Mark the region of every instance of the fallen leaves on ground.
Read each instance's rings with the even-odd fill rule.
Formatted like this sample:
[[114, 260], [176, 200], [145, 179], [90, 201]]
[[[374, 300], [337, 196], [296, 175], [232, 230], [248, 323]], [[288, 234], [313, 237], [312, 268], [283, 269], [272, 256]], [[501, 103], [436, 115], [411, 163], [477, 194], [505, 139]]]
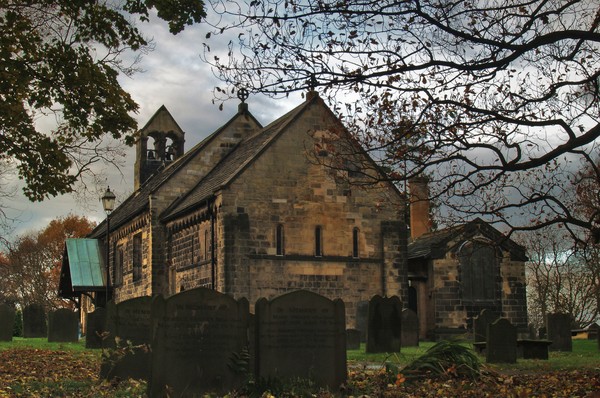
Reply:
[[[458, 397], [472, 398], [487, 397], [528, 398], [532, 397], [545, 398], [579, 397], [600, 398], [600, 369], [594, 369], [525, 373], [503, 374], [487, 370], [476, 380], [457, 378], [451, 368], [444, 377], [428, 378], [405, 374], [391, 374], [384, 370], [354, 369], [349, 372], [348, 382], [342, 393], [347, 396], [362, 397], [417, 397], [421, 398]], [[98, 380], [100, 359], [96, 352], [84, 351], [80, 352], [70, 351], [31, 349], [0, 350], [0, 397], [143, 397], [146, 383], [131, 380], [117, 384]], [[317, 395], [324, 397], [332, 394]]]
[[454, 377], [451, 371], [445, 377], [414, 377], [398, 374], [392, 381], [386, 371], [351, 371], [345, 394], [357, 397], [399, 397], [430, 398], [449, 397], [482, 398], [486, 397], [525, 398], [535, 397], [542, 398], [560, 398], [575, 397], [600, 398], [600, 369], [594, 370], [579, 370], [524, 373], [509, 375], [484, 370], [480, 378], [474, 380]]
[[[0, 398], [25, 397], [86, 397], [141, 396], [140, 391], [144, 391], [145, 387], [136, 381], [129, 381], [118, 386], [107, 382], [101, 382], [98, 378], [100, 363], [99, 357], [96, 353], [88, 351], [79, 352], [71, 351], [32, 349], [11, 349], [0, 351]], [[122, 395], [128, 391], [132, 392], [131, 395]]]

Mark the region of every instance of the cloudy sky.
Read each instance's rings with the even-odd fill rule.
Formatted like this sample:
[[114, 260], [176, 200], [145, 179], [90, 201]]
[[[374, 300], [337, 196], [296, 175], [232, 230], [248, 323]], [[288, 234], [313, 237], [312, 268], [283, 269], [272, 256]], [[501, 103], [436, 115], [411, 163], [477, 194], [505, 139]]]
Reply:
[[[144, 72], [120, 79], [122, 85], [140, 106], [139, 113], [136, 117], [140, 129], [161, 105], [165, 105], [186, 134], [185, 150], [188, 150], [223, 124], [237, 112], [238, 101], [232, 101], [225, 104], [223, 111], [219, 111], [217, 106], [212, 104], [212, 88], [218, 84], [210, 68], [200, 60], [201, 42], [207, 33], [204, 26], [200, 25], [190, 28], [175, 36], [171, 35], [166, 24], [161, 21], [153, 20], [140, 26], [147, 36], [154, 38], [155, 50], [144, 56], [140, 65]], [[83, 215], [100, 222], [105, 216], [100, 201], [94, 198], [83, 199], [67, 195], [45, 200], [41, 203], [31, 203], [18, 191], [16, 196], [6, 203], [8, 216], [14, 219], [12, 237], [29, 231], [43, 228], [53, 219], [70, 214]], [[265, 97], [252, 97], [248, 98], [249, 109], [260, 122], [265, 125], [300, 103], [302, 99], [300, 94], [294, 94], [286, 101], [272, 99]], [[135, 150], [131, 148], [127, 152], [126, 163], [122, 170], [123, 175], [116, 169], [107, 169], [108, 183], [117, 196], [117, 201], [124, 200], [133, 190], [133, 164], [135, 160]]]

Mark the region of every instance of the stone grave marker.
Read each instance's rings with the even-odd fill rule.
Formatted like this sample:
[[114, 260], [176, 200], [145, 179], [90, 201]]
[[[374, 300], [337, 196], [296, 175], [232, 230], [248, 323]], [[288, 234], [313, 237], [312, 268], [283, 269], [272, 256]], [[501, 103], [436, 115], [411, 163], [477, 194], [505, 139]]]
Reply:
[[486, 344], [486, 362], [491, 363], [516, 363], [517, 359], [517, 330], [516, 326], [512, 325], [508, 319], [504, 318], [500, 318], [488, 325]]
[[375, 295], [369, 303], [366, 353], [391, 352], [399, 352], [401, 347], [401, 322], [402, 304], [398, 296], [393, 296], [388, 298]]
[[366, 342], [366, 336], [368, 320], [369, 301], [359, 301], [356, 306], [356, 319], [355, 326], [356, 324], [356, 329], [360, 330], [361, 334], [361, 342]]
[[23, 336], [26, 338], [32, 338], [47, 337], [47, 331], [46, 314], [43, 306], [39, 304], [31, 304], [23, 308]]
[[409, 309], [403, 309], [401, 315], [401, 347], [418, 346], [419, 344], [419, 323], [417, 314], [413, 310]]
[[555, 313], [553, 314], [547, 314], [546, 319], [547, 337], [552, 343], [549, 348], [550, 351], [555, 351], [572, 352], [572, 340], [571, 333], [572, 319], [569, 314], [559, 313]]
[[500, 315], [497, 313], [488, 309], [483, 309], [478, 316], [473, 319], [473, 338], [475, 343], [482, 342], [486, 342], [486, 336], [488, 325], [500, 318]]
[[12, 341], [15, 321], [15, 309], [8, 305], [3, 303], [4, 304], [0, 304], [0, 341]]
[[345, 316], [345, 305], [340, 299], [332, 300], [312, 292], [301, 290], [285, 294], [270, 301], [264, 298], [257, 301], [255, 308], [256, 313], [257, 341], [256, 374], [257, 378], [273, 378], [281, 380], [296, 379], [310, 379], [319, 386], [328, 388], [332, 391], [337, 391], [347, 378]]
[[85, 337], [86, 343], [86, 348], [93, 349], [103, 348], [107, 345], [103, 341], [108, 338], [106, 316], [107, 318], [106, 310], [101, 307], [97, 307], [94, 311], [86, 314], [86, 333]]
[[149, 396], [153, 398], [169, 396], [201, 397], [206, 393], [222, 394], [241, 386], [250, 368], [248, 353], [248, 338], [249, 304], [245, 298], [237, 300], [228, 295], [207, 288], [197, 288], [178, 293], [165, 299], [161, 296], [155, 297], [152, 306], [152, 321], [155, 332], [153, 337], [152, 374], [149, 385]]
[[148, 296], [144, 296], [124, 301], [117, 304], [111, 301], [107, 304], [106, 317], [108, 336], [106, 340], [106, 347], [115, 349], [114, 355], [103, 362], [101, 369], [101, 377], [108, 379], [118, 378], [123, 379], [129, 378], [149, 380], [151, 367], [149, 346], [152, 340], [151, 306], [152, 298]]
[[361, 337], [361, 331], [357, 329], [347, 329], [346, 332], [346, 345], [348, 350], [355, 350], [360, 349]]
[[49, 312], [48, 317], [48, 342], [78, 342], [79, 338], [79, 314], [71, 310], [64, 308]]

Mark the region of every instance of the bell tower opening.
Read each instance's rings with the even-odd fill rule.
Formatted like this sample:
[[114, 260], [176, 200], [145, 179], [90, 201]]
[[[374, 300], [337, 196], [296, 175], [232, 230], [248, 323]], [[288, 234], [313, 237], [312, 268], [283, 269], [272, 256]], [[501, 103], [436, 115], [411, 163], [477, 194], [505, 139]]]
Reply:
[[154, 115], [150, 120], [138, 133], [138, 138], [136, 144], [136, 158], [134, 174], [134, 184], [136, 190], [148, 180], [151, 176], [164, 167], [175, 161], [184, 154], [184, 138], [185, 134], [175, 121], [167, 109], [163, 105]]

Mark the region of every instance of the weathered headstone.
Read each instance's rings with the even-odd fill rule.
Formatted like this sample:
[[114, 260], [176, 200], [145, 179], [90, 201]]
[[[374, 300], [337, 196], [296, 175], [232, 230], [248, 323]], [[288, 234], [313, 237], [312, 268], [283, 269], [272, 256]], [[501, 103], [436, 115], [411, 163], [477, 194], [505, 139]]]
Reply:
[[548, 347], [552, 342], [548, 340], [530, 339], [523, 339], [517, 341], [518, 349], [518, 355], [524, 359], [533, 359], [548, 360]]
[[559, 313], [554, 314], [547, 314], [546, 319], [546, 324], [548, 339], [553, 343], [549, 346], [550, 351], [572, 352], [572, 340], [571, 333], [572, 319], [569, 314]]
[[168, 396], [181, 397], [203, 396], [204, 393], [224, 393], [240, 386], [249, 369], [248, 346], [248, 329], [249, 305], [246, 299], [236, 300], [228, 295], [204, 288], [198, 288], [182, 292], [165, 299], [161, 296], [155, 297], [152, 306], [152, 315], [154, 334], [152, 348], [152, 375], [149, 385], [149, 396], [155, 398]]
[[418, 346], [419, 344], [419, 322], [417, 314], [413, 310], [409, 309], [403, 309], [401, 315], [401, 347]]
[[23, 308], [23, 336], [26, 338], [32, 338], [47, 337], [47, 331], [46, 314], [43, 306], [39, 304], [31, 304]]
[[71, 310], [65, 308], [61, 308], [51, 312], [48, 315], [48, 342], [78, 342], [79, 332], [79, 314]]
[[15, 310], [10, 306], [6, 304], [0, 304], [0, 341], [12, 341], [15, 319]]
[[488, 325], [486, 344], [486, 361], [489, 363], [516, 363], [517, 359], [517, 330], [516, 326], [512, 325], [508, 319], [504, 318], [500, 318]]
[[309, 291], [295, 291], [278, 297], [270, 301], [264, 298], [257, 301], [255, 308], [256, 312], [257, 340], [256, 378], [273, 378], [281, 380], [298, 379], [309, 379], [318, 385], [336, 391], [347, 379], [345, 315], [344, 303], [340, 299], [332, 300]]
[[86, 333], [85, 337], [86, 341], [86, 348], [94, 349], [101, 348], [105, 348], [106, 344], [103, 342], [108, 338], [107, 323], [107, 317], [106, 310], [101, 307], [97, 307], [93, 312], [87, 313], [86, 320]]
[[369, 302], [368, 322], [366, 352], [368, 353], [389, 352], [399, 352], [401, 347], [401, 322], [402, 304], [398, 296], [393, 296], [388, 298], [375, 295]]
[[500, 315], [495, 312], [488, 309], [485, 309], [480, 312], [480, 314], [473, 319], [473, 336], [474, 342], [485, 342], [488, 325], [500, 318]]
[[348, 350], [355, 350], [360, 349], [361, 337], [361, 331], [357, 329], [347, 329], [346, 332], [346, 346]]
[[361, 331], [361, 342], [366, 342], [366, 337], [368, 321], [369, 301], [359, 301], [356, 306], [356, 322], [355, 324], [357, 329]]
[[112, 348], [111, 354], [103, 363], [101, 369], [101, 377], [109, 379], [118, 378], [123, 379], [127, 378], [149, 380], [151, 367], [149, 347], [152, 341], [151, 302], [151, 297], [145, 296], [128, 300], [115, 304], [111, 301], [107, 305], [107, 323], [108, 337], [106, 341], [107, 347]]

